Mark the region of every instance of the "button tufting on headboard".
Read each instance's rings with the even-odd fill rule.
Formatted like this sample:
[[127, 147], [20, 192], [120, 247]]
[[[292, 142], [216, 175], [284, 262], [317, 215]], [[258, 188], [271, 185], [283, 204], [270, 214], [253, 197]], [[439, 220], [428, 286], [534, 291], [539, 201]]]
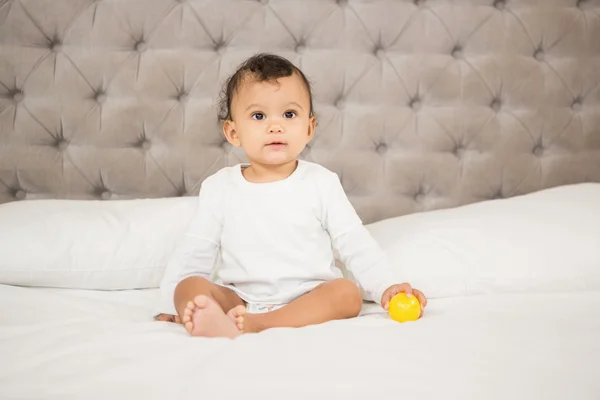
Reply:
[[48, 47], [52, 52], [56, 53], [61, 51], [62, 49], [62, 44], [60, 40], [56, 39], [49, 42]]
[[142, 40], [137, 41], [134, 46], [134, 50], [140, 53], [144, 52], [148, 49], [147, 44], [144, 40], [140, 39]]
[[222, 55], [226, 52], [226, 43], [224, 42], [216, 42], [214, 46], [214, 50], [217, 54]]
[[377, 145], [375, 149], [378, 154], [383, 154], [387, 152], [388, 148], [387, 144], [383, 143], [381, 143]]
[[150, 149], [152, 145], [151, 141], [147, 139], [143, 139], [139, 141], [139, 146], [142, 150], [146, 151]]
[[543, 49], [539, 48], [535, 51], [534, 55], [535, 59], [536, 59], [539, 61], [544, 61], [545, 59], [545, 53]]
[[532, 152], [535, 156], [540, 157], [544, 155], [545, 149], [543, 145], [544, 144], [539, 143], [535, 145], [532, 151]]
[[458, 43], [453, 49], [451, 55], [452, 53], [452, 57], [458, 59], [462, 59], [463, 57], [463, 52], [462, 45], [461, 47]]
[[59, 151], [63, 151], [66, 150], [69, 144], [68, 141], [63, 138], [58, 138], [60, 139], [57, 139], [54, 145]]
[[577, 0], [576, 6], [580, 8], [581, 8], [590, 3], [590, 1], [588, 0]]
[[175, 96], [175, 99], [179, 102], [183, 103], [187, 102], [189, 98], [189, 94], [186, 90], [182, 89], [181, 88]]
[[498, 112], [500, 111], [502, 107], [502, 103], [500, 99], [496, 98], [494, 99], [493, 99], [490, 105], [490, 106], [494, 112]]
[[24, 93], [19, 89], [15, 89], [10, 92], [10, 95], [12, 99], [15, 103], [21, 103], [24, 99]]
[[464, 157], [466, 150], [466, 148], [465, 147], [461, 145], [457, 145], [452, 151], [453, 154], [459, 159]]
[[101, 104], [105, 102], [107, 98], [106, 92], [102, 90], [97, 90], [96, 92], [95, 90], [94, 97], [95, 101]]
[[422, 103], [419, 97], [415, 97], [410, 100], [409, 105], [415, 112], [421, 110], [422, 104]]
[[500, 199], [504, 198], [504, 193], [503, 195], [502, 189], [499, 189], [493, 193], [490, 198], [492, 200]]
[[424, 201], [426, 196], [424, 191], [422, 190], [424, 189], [418, 189], [420, 190], [416, 192], [413, 197], [414, 201], [420, 203]]
[[295, 51], [299, 54], [304, 54], [306, 51], [306, 46], [303, 41], [299, 41], [296, 46], [295, 49]]

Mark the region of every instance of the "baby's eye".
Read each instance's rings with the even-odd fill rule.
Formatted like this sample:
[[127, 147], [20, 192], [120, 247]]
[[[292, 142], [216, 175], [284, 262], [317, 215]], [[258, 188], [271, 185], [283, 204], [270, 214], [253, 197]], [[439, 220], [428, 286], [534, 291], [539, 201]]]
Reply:
[[254, 113], [253, 113], [251, 117], [256, 120], [263, 120], [265, 117], [266, 116], [262, 113], [258, 112]]
[[288, 118], [290, 119], [295, 117], [296, 115], [297, 114], [293, 111], [288, 111], [283, 114], [284, 118]]

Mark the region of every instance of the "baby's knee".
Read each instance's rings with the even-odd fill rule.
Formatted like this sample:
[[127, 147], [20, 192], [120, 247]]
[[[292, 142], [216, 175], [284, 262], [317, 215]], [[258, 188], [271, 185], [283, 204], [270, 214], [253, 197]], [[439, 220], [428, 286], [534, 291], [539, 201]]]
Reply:
[[175, 290], [175, 298], [183, 296], [186, 300], [190, 300], [198, 294], [205, 294], [210, 292], [213, 285], [213, 283], [206, 279], [202, 277], [198, 276], [191, 276], [182, 280], [176, 285]]
[[202, 286], [211, 285], [210, 281], [202, 277], [198, 276], [191, 276], [181, 280], [177, 285], [177, 287], [186, 286]]
[[211, 296], [213, 283], [202, 277], [196, 276], [191, 276], [180, 281], [176, 286], [174, 292], [174, 302], [177, 312], [182, 316], [183, 309], [188, 302], [193, 300], [197, 296], [202, 294]]
[[349, 317], [353, 317], [358, 316], [361, 310], [363, 301], [362, 296], [358, 287], [355, 283], [347, 279], [337, 279], [337, 286], [336, 291], [339, 299], [345, 310], [347, 310]]

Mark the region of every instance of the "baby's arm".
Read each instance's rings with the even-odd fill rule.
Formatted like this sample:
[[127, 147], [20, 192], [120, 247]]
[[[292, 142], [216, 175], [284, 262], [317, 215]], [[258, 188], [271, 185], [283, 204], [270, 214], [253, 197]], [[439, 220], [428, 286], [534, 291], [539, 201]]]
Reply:
[[382, 295], [386, 289], [399, 282], [386, 256], [378, 244], [363, 225], [361, 220], [345, 194], [339, 178], [334, 173], [325, 197], [325, 204], [324, 217], [322, 223], [329, 233], [331, 237], [333, 247], [337, 250], [340, 259], [354, 276], [362, 288], [366, 299], [376, 302], [381, 304]]
[[[158, 312], [162, 314], [176, 316], [177, 312], [174, 303], [174, 292], [178, 283], [191, 276], [199, 276], [209, 280], [216, 262], [219, 251], [222, 226], [219, 209], [219, 203], [222, 192], [211, 178], [207, 178], [203, 183], [198, 198], [198, 203], [195, 215], [169, 261], [164, 275], [160, 285], [160, 302]], [[160, 320], [159, 315], [155, 318]]]
[[332, 239], [333, 246], [338, 252], [340, 260], [344, 263], [345, 267], [352, 273], [362, 288], [366, 299], [381, 304], [383, 293], [390, 287], [398, 283], [400, 278], [396, 277], [386, 256], [378, 244], [362, 224], [356, 226], [348, 231]]

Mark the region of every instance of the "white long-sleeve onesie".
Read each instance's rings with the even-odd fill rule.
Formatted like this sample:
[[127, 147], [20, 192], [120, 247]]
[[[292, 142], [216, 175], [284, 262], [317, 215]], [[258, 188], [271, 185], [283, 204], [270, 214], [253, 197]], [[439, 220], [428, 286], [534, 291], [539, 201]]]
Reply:
[[[326, 281], [342, 277], [342, 273], [335, 265], [334, 250], [338, 253], [340, 259], [352, 273], [362, 288], [366, 299], [380, 303], [383, 292], [397, 281], [385, 255], [366, 229], [347, 198], [336, 174], [317, 164], [299, 160], [296, 170], [286, 179], [270, 183], [250, 183], [242, 175], [242, 165], [224, 168], [204, 181], [201, 187], [196, 215], [170, 261], [161, 284], [160, 313], [176, 314], [173, 302], [174, 289], [179, 281], [191, 276], [214, 278], [217, 283], [233, 289], [245, 302], [253, 304], [286, 304]], [[219, 264], [217, 276], [213, 276], [214, 268]]]

